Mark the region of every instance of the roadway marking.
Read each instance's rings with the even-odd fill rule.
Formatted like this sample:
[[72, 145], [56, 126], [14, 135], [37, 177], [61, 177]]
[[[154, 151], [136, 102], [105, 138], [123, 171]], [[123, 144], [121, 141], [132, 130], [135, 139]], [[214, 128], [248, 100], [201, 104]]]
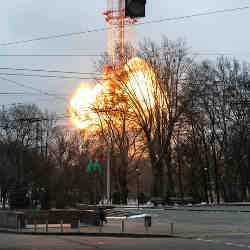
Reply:
[[225, 242], [218, 240], [211, 240], [207, 239], [197, 238], [196, 240], [205, 242], [219, 244], [219, 243], [229, 246], [243, 248], [250, 248], [250, 244], [249, 246], [243, 244], [239, 244], [231, 242]]
[[234, 246], [241, 247], [250, 247], [243, 244], [234, 244]]

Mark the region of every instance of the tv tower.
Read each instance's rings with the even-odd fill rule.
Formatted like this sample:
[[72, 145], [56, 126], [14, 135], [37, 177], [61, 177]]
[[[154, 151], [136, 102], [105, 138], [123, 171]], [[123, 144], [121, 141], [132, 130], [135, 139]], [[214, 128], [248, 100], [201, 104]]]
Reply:
[[135, 51], [135, 46], [134, 25], [139, 17], [145, 17], [145, 10], [146, 0], [107, 0], [107, 9], [104, 14], [106, 17], [106, 21], [108, 25], [108, 50], [109, 64], [114, 65], [119, 65], [122, 61], [125, 55], [133, 58]]
[[[139, 17], [145, 17], [145, 10], [146, 0], [107, 0], [107, 9], [104, 14], [106, 17], [106, 21], [108, 25], [108, 64], [104, 68], [105, 76], [109, 76], [110, 72], [111, 72], [115, 69], [119, 69], [123, 62], [124, 56], [133, 57], [135, 53], [135, 48], [134, 25]], [[109, 147], [107, 158], [107, 175], [106, 173], [107, 181], [106, 183], [107, 187], [107, 194], [106, 198], [109, 205], [111, 196], [110, 193], [110, 168], [111, 160], [110, 149]]]

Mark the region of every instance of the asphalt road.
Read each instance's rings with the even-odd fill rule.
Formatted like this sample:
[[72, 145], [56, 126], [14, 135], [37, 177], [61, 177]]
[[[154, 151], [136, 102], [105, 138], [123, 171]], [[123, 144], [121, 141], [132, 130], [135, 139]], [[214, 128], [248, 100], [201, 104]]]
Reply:
[[[152, 215], [152, 224], [151, 233], [159, 233], [163, 232], [168, 233], [170, 232], [170, 223], [174, 223], [174, 234], [184, 237], [205, 237], [209, 236], [216, 237], [221, 235], [236, 234], [246, 234], [250, 233], [250, 212], [240, 212], [240, 209], [236, 210], [230, 209], [222, 211], [215, 210], [203, 211], [191, 211], [180, 208], [177, 210], [166, 210], [162, 209], [150, 210], [140, 210], [144, 213]], [[141, 219], [137, 219], [138, 223]]]
[[[135, 249], [170, 250], [199, 250], [211, 250], [250, 249], [250, 212], [242, 212], [240, 207], [238, 211], [228, 208], [228, 211], [189, 211], [184, 209], [174, 210], [154, 209], [134, 211], [137, 212], [151, 214], [152, 218], [152, 228], [149, 230], [153, 233], [169, 233], [169, 223], [174, 221], [174, 234], [182, 238], [161, 238], [157, 239], [145, 238], [126, 238], [104, 237], [68, 236], [56, 236], [48, 235], [40, 236], [0, 233], [0, 250], [14, 250], [47, 249], [45, 250], [56, 249], [73, 249], [95, 249], [106, 250], [110, 249], [123, 250], [127, 249], [131, 250]], [[126, 221], [126, 232], [141, 232], [143, 229], [143, 217]], [[119, 231], [119, 227], [115, 227], [118, 222], [109, 222], [104, 228]]]
[[249, 236], [230, 236], [229, 238], [211, 239], [179, 239], [175, 238], [157, 239], [151, 239], [147, 238], [143, 239], [110, 238], [93, 237], [75, 236], [33, 236], [9, 234], [0, 234], [0, 249], [9, 250], [56, 250], [79, 250], [91, 250], [95, 249], [106, 250], [112, 249], [121, 250], [143, 249], [158, 250], [180, 250], [178, 249], [187, 250], [218, 250], [241, 249], [249, 249], [250, 247]]

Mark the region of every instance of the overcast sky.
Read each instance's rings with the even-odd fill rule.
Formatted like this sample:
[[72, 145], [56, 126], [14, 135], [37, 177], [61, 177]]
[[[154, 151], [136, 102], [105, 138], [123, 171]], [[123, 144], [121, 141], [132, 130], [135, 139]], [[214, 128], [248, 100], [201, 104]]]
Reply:
[[[98, 54], [105, 51], [107, 46], [107, 36], [105, 31], [61, 38], [9, 45], [3, 45], [5, 43], [53, 35], [90, 30], [106, 27], [103, 14], [106, 7], [106, 0], [11, 0], [1, 1], [0, 16], [0, 25], [1, 29], [0, 44], [0, 68], [6, 67], [85, 72], [91, 72], [95, 70], [93, 64], [98, 58], [94, 57], [46, 57], [2, 56], [6, 54]], [[197, 17], [181, 20], [142, 25], [136, 27], [136, 36], [137, 42], [145, 38], [150, 38], [155, 41], [160, 41], [163, 35], [172, 40], [183, 38], [192, 52], [214, 53], [231, 53], [238, 59], [250, 62], [250, 34], [249, 30], [250, 16], [250, 8], [242, 11]], [[10, 105], [14, 103], [35, 103], [43, 109], [56, 112], [60, 114], [65, 113], [68, 100], [74, 89], [85, 80], [71, 79], [53, 79], [7, 75], [2, 74], [42, 74], [38, 72], [11, 71], [6, 69], [0, 69], [0, 92], [25, 92], [25, 95], [0, 95], [0, 105]], [[147, 0], [147, 17], [141, 21], [147, 21], [170, 17], [178, 17], [203, 12], [216, 10], [250, 6], [250, 0], [211, 0], [207, 1], [193, 0]], [[52, 98], [38, 93], [33, 88], [40, 89], [49, 93], [56, 93], [64, 98]], [[208, 59], [215, 59], [217, 56], [209, 56]], [[24, 85], [32, 88], [23, 88]]]

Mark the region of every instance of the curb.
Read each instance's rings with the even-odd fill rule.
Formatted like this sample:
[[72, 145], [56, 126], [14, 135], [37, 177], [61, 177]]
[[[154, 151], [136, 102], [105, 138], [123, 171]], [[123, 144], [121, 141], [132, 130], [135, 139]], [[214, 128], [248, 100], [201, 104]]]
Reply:
[[197, 212], [222, 212], [237, 213], [241, 212], [242, 213], [250, 213], [250, 210], [219, 210], [221, 209], [217, 210], [219, 209], [214, 210], [210, 209], [193, 209], [177, 208], [164, 208], [164, 210], [175, 211], [182, 211]]
[[107, 237], [126, 238], [183, 238], [181, 237], [176, 235], [160, 234], [149, 234], [141, 233], [143, 234], [123, 233], [97, 233], [77, 232], [21, 232], [5, 230], [1, 229], [3, 230], [0, 230], [0, 233], [17, 234], [22, 235], [37, 235], [50, 236], [48, 235], [57, 236], [79, 236], [98, 237]]

